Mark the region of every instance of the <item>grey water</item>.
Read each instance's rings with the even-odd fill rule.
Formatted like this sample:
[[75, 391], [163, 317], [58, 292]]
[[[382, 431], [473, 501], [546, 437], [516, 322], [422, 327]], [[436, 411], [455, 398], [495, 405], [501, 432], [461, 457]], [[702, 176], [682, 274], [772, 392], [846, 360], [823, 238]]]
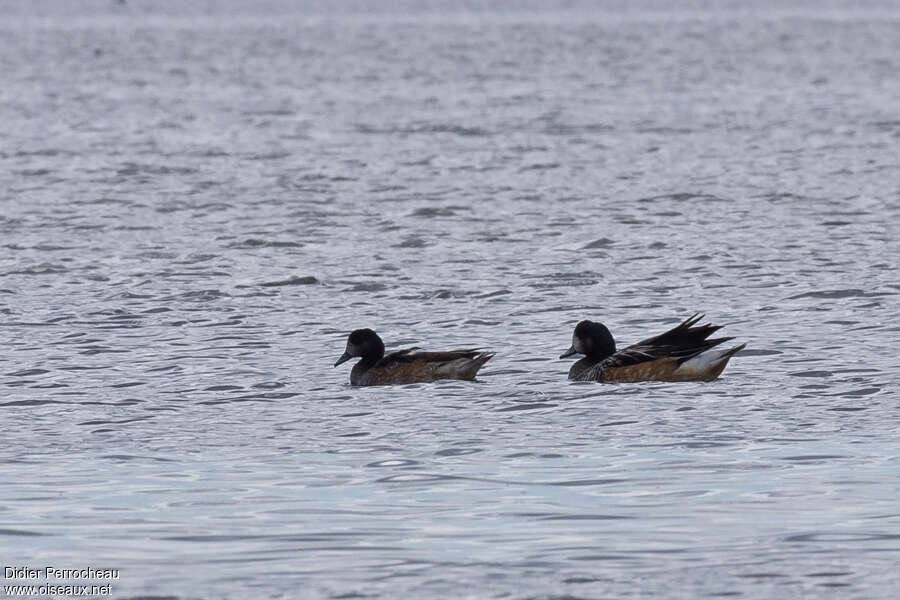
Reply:
[[[1, 1], [0, 18], [0, 559], [6, 567], [117, 568], [113, 598], [175, 598], [896, 598], [900, 585], [900, 400], [898, 394], [900, 151], [900, 7], [894, 3], [661, 2], [321, 2]], [[746, 346], [716, 382], [704, 383], [586, 384], [566, 381], [572, 327], [584, 317], [607, 323], [621, 347], [662, 331], [698, 311]], [[391, 348], [485, 347], [497, 352], [476, 380], [358, 389], [349, 387], [350, 364], [332, 369], [350, 329], [373, 327]], [[35, 582], [6, 576], [3, 585]]]

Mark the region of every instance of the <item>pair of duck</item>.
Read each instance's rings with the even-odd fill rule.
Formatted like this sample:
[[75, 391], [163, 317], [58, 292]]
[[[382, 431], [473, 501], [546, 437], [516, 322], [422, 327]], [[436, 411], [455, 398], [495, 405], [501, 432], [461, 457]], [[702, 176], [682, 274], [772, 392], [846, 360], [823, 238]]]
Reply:
[[[580, 381], [621, 382], [656, 381], [711, 381], [719, 376], [732, 356], [744, 348], [743, 344], [724, 350], [713, 348], [733, 337], [709, 338], [722, 326], [696, 325], [704, 316], [696, 314], [672, 329], [617, 351], [614, 339], [608, 329], [602, 323], [585, 320], [578, 323], [573, 334], [571, 347], [560, 358], [580, 354], [585, 355], [570, 368], [568, 379]], [[372, 329], [357, 329], [349, 335], [345, 352], [335, 363], [335, 367], [355, 357], [361, 358], [351, 370], [351, 385], [360, 386], [429, 382], [441, 379], [473, 380], [478, 371], [495, 354], [474, 349], [441, 352], [413, 352], [419, 348], [404, 349], [385, 355], [385, 347], [380, 337]]]

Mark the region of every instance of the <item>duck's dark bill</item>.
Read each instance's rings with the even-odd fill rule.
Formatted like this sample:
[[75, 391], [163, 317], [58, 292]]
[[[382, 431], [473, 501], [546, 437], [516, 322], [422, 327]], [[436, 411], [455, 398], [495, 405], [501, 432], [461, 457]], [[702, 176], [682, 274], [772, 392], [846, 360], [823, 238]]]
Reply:
[[565, 358], [573, 355], [578, 353], [575, 348], [573, 344], [566, 352], [562, 354], [559, 358]]
[[334, 368], [335, 367], [351, 359], [352, 357], [349, 353], [345, 352], [334, 364]]

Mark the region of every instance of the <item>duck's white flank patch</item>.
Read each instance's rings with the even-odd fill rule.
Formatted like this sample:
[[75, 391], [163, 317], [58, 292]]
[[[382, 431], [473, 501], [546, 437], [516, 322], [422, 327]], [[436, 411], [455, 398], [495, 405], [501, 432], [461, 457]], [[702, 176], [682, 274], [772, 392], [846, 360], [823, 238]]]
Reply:
[[690, 359], [682, 364], [677, 371], [680, 373], [694, 372], [699, 373], [706, 373], [717, 365], [729, 351], [728, 349], [712, 349]]

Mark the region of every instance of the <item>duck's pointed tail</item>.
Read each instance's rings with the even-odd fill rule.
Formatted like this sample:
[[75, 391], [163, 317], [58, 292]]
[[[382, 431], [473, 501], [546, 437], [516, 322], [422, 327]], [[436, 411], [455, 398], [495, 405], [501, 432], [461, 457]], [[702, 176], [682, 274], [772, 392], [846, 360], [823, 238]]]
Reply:
[[746, 347], [746, 342], [739, 345], [724, 351], [719, 355], [719, 360], [723, 360], [727, 362], [732, 356]]
[[725, 368], [731, 357], [746, 347], [746, 344], [742, 344], [725, 350], [708, 350], [700, 354], [694, 356], [682, 363], [678, 368], [678, 372], [682, 374], [691, 374], [700, 379], [709, 381], [717, 378]]
[[470, 380], [474, 379], [477, 373], [484, 364], [494, 356], [494, 353], [490, 352], [483, 352], [470, 359], [466, 360], [465, 364], [461, 365], [458, 371], [460, 378]]

